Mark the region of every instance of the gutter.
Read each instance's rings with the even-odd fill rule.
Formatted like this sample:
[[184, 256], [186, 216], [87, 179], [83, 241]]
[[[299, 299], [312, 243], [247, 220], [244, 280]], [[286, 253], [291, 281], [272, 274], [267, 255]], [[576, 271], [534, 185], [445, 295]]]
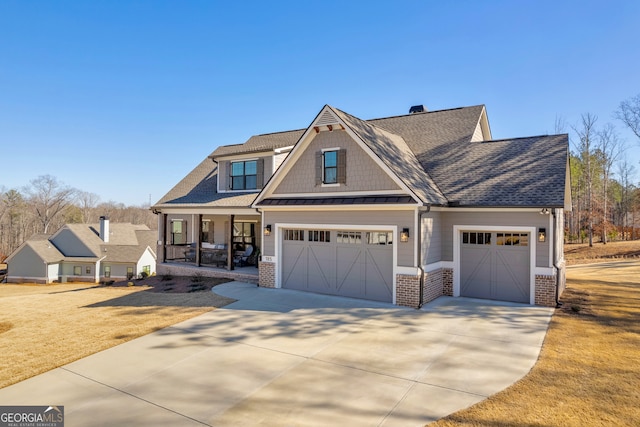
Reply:
[[422, 265], [422, 231], [421, 227], [422, 221], [422, 215], [426, 213], [430, 212], [431, 206], [427, 205], [426, 207], [421, 207], [417, 209], [419, 209], [417, 229], [417, 238], [418, 266], [419, 271], [420, 269], [419, 292], [419, 299], [418, 310], [423, 306], [424, 290], [424, 279], [425, 273], [424, 269]]

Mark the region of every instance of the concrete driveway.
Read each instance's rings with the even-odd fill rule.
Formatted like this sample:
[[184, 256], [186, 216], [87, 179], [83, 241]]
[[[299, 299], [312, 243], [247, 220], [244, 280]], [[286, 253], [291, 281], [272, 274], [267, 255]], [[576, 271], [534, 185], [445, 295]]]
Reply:
[[0, 405], [64, 405], [66, 427], [93, 425], [179, 426], [212, 425], [324, 426], [331, 425], [368, 426], [420, 426], [480, 401], [517, 381], [535, 365], [553, 309], [471, 299], [442, 297], [418, 311], [380, 303], [285, 290], [275, 290], [234, 282], [215, 287], [217, 293], [237, 299], [236, 303], [88, 357], [17, 384], [0, 390]]

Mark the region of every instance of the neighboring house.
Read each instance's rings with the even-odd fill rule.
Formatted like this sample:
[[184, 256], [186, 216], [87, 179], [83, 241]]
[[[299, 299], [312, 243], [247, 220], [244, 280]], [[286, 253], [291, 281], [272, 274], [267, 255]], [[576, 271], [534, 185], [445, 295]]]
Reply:
[[571, 207], [567, 134], [493, 140], [484, 105], [429, 112], [421, 106], [411, 107], [411, 114], [364, 121], [328, 105], [323, 108], [306, 129], [253, 136], [245, 144], [220, 146], [170, 191], [153, 208], [159, 215], [159, 272], [174, 272], [179, 262], [196, 267], [221, 265], [211, 262], [213, 250], [227, 255], [222, 264], [231, 271], [235, 252], [251, 245], [260, 251], [258, 284], [265, 287], [286, 288], [375, 300], [416, 307], [443, 295], [474, 297], [553, 306], [564, 288], [563, 215]]
[[155, 273], [156, 261], [155, 247], [157, 243], [157, 232], [149, 229], [146, 225], [136, 225], [128, 223], [111, 223], [107, 217], [100, 217], [100, 223], [95, 225], [81, 224], [68, 224], [62, 227], [53, 235], [40, 234], [32, 236], [10, 255], [7, 261], [8, 267], [7, 282], [14, 283], [31, 282], [42, 283], [79, 281], [86, 282], [98, 282], [136, 277], [144, 272], [150, 275]]

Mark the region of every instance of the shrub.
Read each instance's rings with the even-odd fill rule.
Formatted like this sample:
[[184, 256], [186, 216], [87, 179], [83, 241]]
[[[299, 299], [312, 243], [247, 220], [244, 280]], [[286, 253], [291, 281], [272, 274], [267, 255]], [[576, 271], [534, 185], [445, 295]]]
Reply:
[[149, 275], [146, 271], [142, 271], [139, 275], [139, 279], [143, 280], [147, 278]]
[[173, 276], [170, 274], [164, 274], [163, 276], [162, 274], [161, 280], [164, 281], [168, 281], [173, 280]]
[[191, 277], [191, 281], [195, 283], [199, 283], [203, 281], [203, 275], [200, 273], [196, 273]]

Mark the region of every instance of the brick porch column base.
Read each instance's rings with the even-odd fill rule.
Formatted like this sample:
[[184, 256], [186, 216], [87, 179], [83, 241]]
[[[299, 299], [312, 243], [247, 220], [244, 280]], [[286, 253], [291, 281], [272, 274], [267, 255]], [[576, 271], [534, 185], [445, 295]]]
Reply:
[[396, 304], [413, 308], [419, 308], [420, 290], [420, 275], [408, 275], [398, 274], [396, 277]]
[[265, 262], [259, 261], [259, 286], [264, 287], [275, 288], [275, 267], [276, 267], [275, 263], [269, 262]]

